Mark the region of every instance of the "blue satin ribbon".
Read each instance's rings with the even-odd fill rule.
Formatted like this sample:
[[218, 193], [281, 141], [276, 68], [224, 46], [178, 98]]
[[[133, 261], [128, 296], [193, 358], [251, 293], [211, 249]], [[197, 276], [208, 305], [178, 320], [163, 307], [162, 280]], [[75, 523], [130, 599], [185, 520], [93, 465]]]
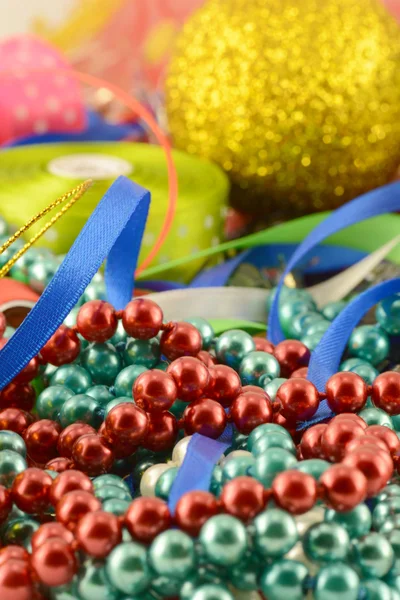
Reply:
[[23, 322], [0, 352], [0, 390], [14, 378], [40, 350], [61, 324], [79, 299], [108, 255], [105, 276], [108, 300], [118, 309], [123, 309], [132, 297], [135, 270], [150, 204], [150, 192], [124, 177], [119, 177], [103, 197], [80, 233], [51, 281], [38, 301]]
[[400, 209], [400, 182], [395, 182], [369, 192], [346, 204], [334, 212], [315, 228], [296, 249], [288, 263], [277, 287], [277, 291], [270, 311], [268, 327], [268, 337], [275, 345], [285, 339], [280, 324], [278, 310], [280, 292], [282, 288], [284, 279], [295, 267], [316, 245], [322, 242], [331, 235], [349, 226], [372, 217]]

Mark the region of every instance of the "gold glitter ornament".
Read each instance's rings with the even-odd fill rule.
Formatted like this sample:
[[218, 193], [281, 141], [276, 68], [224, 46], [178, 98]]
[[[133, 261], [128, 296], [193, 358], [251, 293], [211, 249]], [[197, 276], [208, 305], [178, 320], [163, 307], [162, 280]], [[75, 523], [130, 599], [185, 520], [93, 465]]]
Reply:
[[213, 160], [228, 172], [235, 186], [233, 203], [249, 212], [278, 208], [290, 214], [332, 209], [363, 192], [386, 183], [393, 175], [400, 162], [400, 27], [378, 0], [210, 0], [187, 22], [179, 39], [166, 79], [166, 103], [169, 125], [176, 147]]

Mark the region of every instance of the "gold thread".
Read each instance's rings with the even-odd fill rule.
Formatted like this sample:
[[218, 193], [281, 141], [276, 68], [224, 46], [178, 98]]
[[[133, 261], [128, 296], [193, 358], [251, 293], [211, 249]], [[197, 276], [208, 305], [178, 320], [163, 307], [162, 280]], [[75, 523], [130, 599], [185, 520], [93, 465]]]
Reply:
[[30, 239], [0, 270], [0, 278], [3, 278], [22, 255], [51, 227], [64, 215], [87, 190], [93, 184], [91, 179], [85, 181], [60, 197], [45, 208], [35, 215], [3, 244], [0, 248], [0, 255], [14, 243], [19, 238], [34, 224], [59, 205], [68, 200], [67, 204], [60, 209], [41, 230]]

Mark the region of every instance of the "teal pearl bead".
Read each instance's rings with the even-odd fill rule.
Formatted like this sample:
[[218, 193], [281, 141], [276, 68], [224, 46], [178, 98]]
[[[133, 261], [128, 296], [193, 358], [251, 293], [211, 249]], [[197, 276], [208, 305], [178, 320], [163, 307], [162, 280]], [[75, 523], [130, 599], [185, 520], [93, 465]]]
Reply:
[[207, 351], [210, 347], [215, 337], [215, 333], [213, 328], [211, 324], [207, 320], [200, 317], [192, 317], [194, 318], [185, 319], [185, 323], [186, 322], [190, 323], [196, 327], [200, 333], [202, 338], [202, 348]]
[[300, 341], [311, 351], [313, 351], [317, 346], [320, 342], [324, 334], [324, 332], [313, 332], [315, 333], [307, 334], [305, 335], [300, 338]]
[[205, 584], [196, 589], [191, 596], [191, 600], [234, 600], [234, 598], [230, 591], [224, 586], [217, 584]]
[[377, 499], [379, 502], [383, 500], [387, 500], [387, 499], [400, 496], [400, 485], [396, 484], [389, 484], [383, 489], [377, 497]]
[[254, 533], [254, 544], [259, 554], [265, 558], [280, 558], [292, 549], [298, 540], [298, 533], [296, 523], [293, 517], [288, 513], [282, 510], [275, 508], [269, 508], [257, 516], [253, 521]]
[[357, 600], [359, 592], [360, 582], [358, 575], [352, 568], [343, 563], [337, 563], [328, 565], [322, 568], [318, 574], [314, 591], [314, 596], [315, 600]]
[[203, 526], [200, 533], [199, 540], [205, 555], [210, 562], [217, 565], [226, 566], [232, 566], [239, 563], [245, 555], [247, 548], [247, 536], [245, 526], [237, 519], [229, 515], [216, 515], [208, 520]]
[[[300, 299], [306, 295], [310, 295], [304, 290], [300, 290], [296, 288], [290, 288], [284, 285], [281, 289], [279, 301], [280, 305], [289, 300]], [[275, 298], [277, 290], [277, 286], [271, 289], [268, 295], [266, 303], [266, 308], [268, 312], [271, 310], [272, 304]], [[299, 292], [305, 292], [303, 294]]]
[[308, 572], [306, 566], [297, 561], [281, 559], [274, 562], [264, 570], [261, 577], [260, 586], [263, 593], [268, 600], [304, 600], [303, 588]]
[[363, 325], [355, 328], [350, 337], [348, 344], [349, 353], [353, 356], [361, 358], [369, 362], [374, 366], [378, 364], [388, 356], [390, 347], [390, 343], [387, 335], [383, 330], [371, 325]]
[[43, 258], [40, 262], [37, 261], [28, 266], [28, 277], [30, 285], [35, 289], [44, 289], [48, 284], [53, 277], [57, 270], [59, 266], [58, 262], [52, 257], [47, 259]]
[[222, 472], [221, 483], [223, 485], [239, 476], [243, 476], [247, 475], [248, 471], [255, 463], [255, 458], [252, 456], [237, 456], [231, 458], [225, 462], [222, 468]]
[[391, 518], [397, 515], [400, 515], [400, 497], [396, 496], [382, 501], [379, 501], [375, 507], [372, 514], [372, 521], [374, 529], [380, 530], [383, 525]]
[[386, 537], [392, 548], [394, 555], [394, 562], [392, 567], [390, 573], [396, 575], [400, 575], [400, 529], [395, 529], [389, 533]]
[[353, 372], [360, 376], [365, 382], [368, 385], [372, 385], [375, 379], [379, 375], [379, 371], [369, 364], [360, 364], [362, 365], [357, 365], [349, 369], [350, 372]]
[[263, 387], [265, 391], [268, 395], [272, 402], [276, 400], [276, 395], [280, 387], [280, 386], [288, 379], [284, 378], [277, 377], [266, 383]]
[[297, 463], [296, 458], [288, 451], [284, 449], [275, 447], [270, 449], [266, 452], [257, 457], [255, 465], [249, 469], [249, 474], [258, 480], [266, 487], [270, 487], [276, 475], [282, 472], [293, 468]]
[[17, 453], [24, 458], [26, 458], [26, 447], [24, 439], [18, 434], [12, 431], [6, 430], [2, 430], [0, 433], [0, 452], [5, 450], [9, 450]]
[[51, 385], [63, 385], [70, 389], [76, 394], [84, 394], [92, 385], [92, 380], [88, 371], [79, 365], [73, 364], [71, 365], [64, 365], [58, 368], [57, 369], [52, 376], [50, 381]]
[[394, 600], [393, 596], [392, 591], [388, 585], [382, 581], [378, 579], [370, 579], [362, 583], [363, 587], [366, 592], [367, 596], [367, 600]]
[[285, 435], [280, 432], [271, 432], [260, 436], [252, 445], [251, 453], [256, 457], [264, 453], [268, 450], [272, 448], [281, 448], [288, 451], [295, 455], [296, 453], [296, 448], [294, 443], [292, 439]]
[[378, 533], [372, 532], [354, 544], [353, 549], [353, 558], [354, 562], [361, 570], [362, 574], [366, 577], [376, 577], [380, 578], [387, 574], [391, 568], [394, 562], [394, 551], [389, 541], [382, 535]]
[[156, 366], [160, 359], [161, 355], [159, 340], [156, 337], [149, 340], [145, 340], [129, 339], [126, 345], [123, 355], [125, 364], [128, 365], [141, 365], [148, 368], [152, 368]]
[[339, 315], [342, 310], [346, 307], [347, 303], [344, 301], [334, 301], [336, 302], [331, 302], [325, 305], [321, 312], [322, 312], [322, 314], [327, 320], [332, 321]]
[[20, 517], [8, 523], [2, 533], [2, 541], [4, 545], [16, 545], [23, 546], [26, 550], [31, 551], [31, 539], [33, 535], [38, 529], [40, 524], [36, 521], [28, 517]]
[[291, 338], [296, 332], [293, 328], [293, 322], [295, 317], [299, 315], [316, 311], [316, 305], [310, 298], [309, 300], [299, 299], [290, 300], [282, 302], [279, 307], [279, 316], [282, 330], [286, 338]]
[[188, 405], [187, 402], [184, 402], [178, 399], [177, 399], [169, 410], [177, 419], [181, 418], [184, 412]]
[[106, 405], [104, 409], [104, 416], [106, 417], [111, 410], [116, 406], [120, 404], [130, 402], [130, 403], [134, 403], [134, 401], [132, 397], [117, 397], [119, 398], [114, 398], [109, 402]]
[[324, 321], [324, 317], [320, 313], [312, 312], [305, 312], [297, 315], [293, 318], [291, 326], [291, 330], [292, 338], [299, 339], [303, 336], [306, 329], [309, 325], [322, 321]]
[[117, 600], [119, 595], [114, 582], [106, 574], [105, 569], [101, 563], [88, 560], [82, 567], [78, 575], [77, 585], [76, 587], [79, 600]]
[[126, 343], [128, 336], [123, 326], [122, 320], [118, 321], [117, 329], [115, 333], [109, 341], [112, 344], [116, 347], [120, 344]]
[[19, 453], [15, 451], [11, 450], [2, 450], [0, 453], [0, 484], [8, 488], [11, 487], [14, 480], [17, 475], [22, 472], [27, 468], [27, 464], [25, 458]]
[[274, 423], [267, 423], [258, 426], [252, 431], [248, 437], [248, 450], [252, 452], [252, 447], [259, 438], [267, 434], [274, 433], [279, 433], [284, 435], [290, 439], [292, 439], [290, 433], [286, 429], [281, 426]]
[[338, 512], [332, 509], [325, 510], [325, 521], [337, 523], [346, 529], [351, 539], [366, 536], [371, 529], [372, 519], [371, 513], [368, 507], [364, 504], [359, 504], [357, 507], [350, 511], [346, 512]]
[[377, 305], [375, 314], [377, 322], [378, 322], [382, 329], [390, 335], [400, 335], [400, 296], [398, 293], [397, 295], [391, 296], [383, 300]]
[[106, 573], [109, 580], [117, 591], [122, 593], [135, 595], [144, 592], [151, 582], [151, 574], [147, 559], [147, 552], [145, 547], [135, 542], [128, 542], [120, 544], [114, 548], [107, 558], [105, 566]]
[[129, 507], [132, 500], [126, 500], [115, 498], [110, 498], [102, 503], [102, 510], [113, 514], [116, 516], [124, 516]]
[[110, 401], [114, 399], [114, 395], [110, 392], [108, 387], [104, 385], [96, 385], [91, 387], [86, 391], [86, 395], [90, 396], [96, 400], [104, 408]]
[[305, 336], [312, 336], [315, 334], [321, 334], [325, 333], [330, 326], [332, 324], [328, 321], [324, 320], [320, 320], [313, 323], [312, 323], [306, 327], [302, 336], [302, 338]]
[[391, 417], [394, 430], [399, 433], [400, 429], [400, 415], [392, 415], [392, 417]]
[[360, 365], [369, 365], [371, 364], [367, 361], [359, 358], [350, 358], [345, 360], [340, 364], [339, 371], [349, 371], [354, 367]]
[[254, 591], [259, 589], [259, 581], [264, 565], [260, 558], [253, 552], [249, 552], [239, 564], [229, 569], [228, 576], [227, 578], [236, 589], [243, 591]]
[[171, 489], [177, 475], [178, 471], [178, 467], [172, 467], [163, 473], [161, 475], [157, 481], [155, 488], [155, 496], [164, 500], [168, 500]]
[[280, 366], [274, 355], [261, 351], [253, 351], [248, 353], [240, 363], [239, 373], [243, 385], [260, 385], [260, 378], [266, 375], [273, 379], [280, 376]]
[[307, 459], [309, 460], [304, 460], [297, 463], [295, 469], [305, 473], [312, 476], [317, 482], [321, 476], [331, 465], [329, 462], [321, 459]]
[[48, 597], [52, 600], [77, 600], [76, 583], [75, 581], [71, 582], [71, 583], [64, 586], [58, 586], [49, 590], [50, 596]]
[[38, 397], [36, 403], [36, 409], [38, 414], [41, 419], [48, 419], [52, 420], [56, 419], [62, 407], [67, 400], [74, 395], [73, 391], [67, 387], [62, 385], [54, 385], [43, 390]]
[[368, 426], [371, 425], [383, 425], [393, 430], [393, 425], [391, 417], [384, 411], [380, 409], [374, 407], [370, 407], [364, 409], [358, 413], [361, 418], [366, 422]]
[[132, 476], [135, 486], [139, 486], [142, 477], [144, 472], [150, 467], [156, 464], [160, 464], [160, 458], [156, 456], [149, 453], [147, 455], [140, 458], [141, 459], [136, 459], [136, 463], [132, 472]]
[[155, 367], [157, 369], [162, 371], [166, 371], [169, 365], [170, 364], [164, 361], [160, 361], [162, 362], [157, 363]]
[[331, 522], [321, 522], [310, 527], [305, 534], [303, 540], [303, 549], [307, 557], [311, 560], [317, 562], [327, 562], [338, 561], [346, 559], [350, 548], [350, 539], [346, 529], [337, 523]]
[[212, 476], [210, 484], [210, 492], [216, 496], [219, 497], [220, 494], [222, 489], [222, 468], [218, 465], [216, 465], [213, 470]]
[[239, 330], [231, 330], [223, 333], [216, 341], [216, 355], [219, 361], [237, 370], [240, 366], [243, 359], [246, 355], [255, 350], [255, 343], [252, 337], [246, 332]]
[[104, 281], [100, 280], [93, 280], [87, 287], [83, 295], [83, 303], [93, 300], [99, 299], [100, 300], [107, 300], [106, 295], [106, 289]]
[[113, 485], [104, 485], [99, 488], [95, 489], [95, 495], [102, 503], [110, 499], [118, 499], [122, 500], [131, 501], [132, 499], [131, 495], [129, 491], [117, 486]]
[[92, 480], [93, 486], [95, 491], [105, 486], [110, 486], [118, 487], [128, 492], [130, 491], [128, 484], [120, 477], [117, 475], [108, 473], [106, 474], [100, 475], [96, 477]]
[[94, 384], [100, 384], [109, 386], [113, 384], [122, 367], [122, 360], [115, 348], [111, 343], [92, 343], [81, 354], [81, 364], [90, 374]]
[[169, 576], [173, 578], [185, 578], [192, 570], [195, 566], [195, 553], [193, 540], [189, 535], [179, 530], [170, 529], [161, 533], [153, 540], [149, 550], [149, 560], [154, 571], [161, 576]]
[[99, 403], [93, 397], [83, 394], [78, 394], [67, 400], [62, 407], [59, 416], [59, 420], [62, 427], [64, 428], [78, 421], [88, 424], [98, 429], [103, 419], [103, 411]]
[[131, 365], [124, 368], [118, 375], [115, 380], [114, 387], [115, 395], [119, 397], [124, 396], [132, 397], [132, 388], [136, 380], [139, 376], [143, 372], [147, 371], [147, 368], [141, 365]]
[[151, 585], [150, 592], [152, 598], [167, 598], [167, 599], [179, 597], [180, 590], [182, 585], [182, 580], [173, 578], [168, 576], [160, 576], [153, 579]]

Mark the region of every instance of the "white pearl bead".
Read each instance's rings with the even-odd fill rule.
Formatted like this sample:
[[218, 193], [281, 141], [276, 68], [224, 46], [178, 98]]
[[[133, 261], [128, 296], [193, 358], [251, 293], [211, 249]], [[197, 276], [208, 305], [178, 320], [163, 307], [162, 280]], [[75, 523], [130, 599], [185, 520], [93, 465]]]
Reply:
[[176, 464], [181, 465], [183, 461], [186, 454], [187, 448], [192, 436], [189, 436], [182, 438], [175, 446], [173, 450], [172, 457], [172, 461]]
[[142, 496], [155, 496], [155, 487], [159, 478], [163, 473], [171, 468], [171, 464], [159, 463], [161, 464], [156, 464], [148, 468], [143, 474], [140, 484], [140, 492]]
[[244, 450], [235, 450], [226, 455], [227, 456], [222, 456], [220, 460], [219, 461], [220, 466], [222, 467], [231, 459], [237, 457], [247, 457], [252, 456], [251, 452]]

